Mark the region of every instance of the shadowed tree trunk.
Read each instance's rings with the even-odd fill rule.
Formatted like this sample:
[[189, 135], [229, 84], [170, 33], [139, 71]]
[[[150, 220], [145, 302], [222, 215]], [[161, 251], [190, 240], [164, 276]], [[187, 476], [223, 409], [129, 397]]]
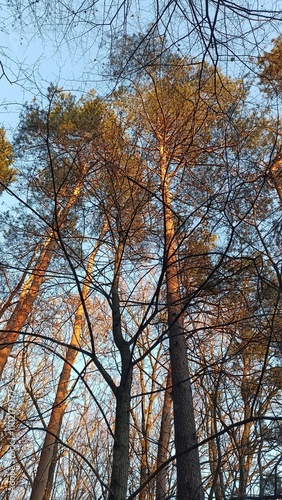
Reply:
[[111, 479], [110, 486], [109, 500], [125, 500], [127, 493], [128, 476], [129, 468], [129, 441], [130, 419], [131, 388], [132, 382], [132, 358], [129, 343], [123, 338], [121, 320], [119, 292], [120, 269], [124, 244], [120, 236], [116, 251], [115, 262], [114, 279], [112, 287], [112, 314], [113, 334], [115, 343], [119, 351], [121, 359], [121, 375], [120, 384], [115, 392], [116, 400], [116, 407], [113, 454]]

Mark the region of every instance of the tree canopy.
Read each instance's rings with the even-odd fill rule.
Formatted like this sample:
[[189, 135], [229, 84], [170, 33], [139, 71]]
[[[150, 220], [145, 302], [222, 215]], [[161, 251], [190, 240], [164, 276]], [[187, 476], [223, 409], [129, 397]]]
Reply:
[[12, 166], [14, 159], [13, 149], [12, 145], [8, 142], [6, 138], [6, 134], [4, 128], [0, 128], [0, 183], [1, 181], [0, 191], [2, 191], [10, 182], [14, 180], [16, 171]]
[[[256, 24], [262, 18], [267, 26], [280, 20], [278, 10], [256, 9], [222, 1], [204, 6], [189, 3], [190, 20], [181, 3], [159, 5], [148, 31], [118, 37], [114, 29], [112, 50], [104, 69], [116, 89], [105, 97], [92, 90], [80, 95], [50, 83], [46, 94], [24, 105], [11, 145], [1, 128], [0, 179], [3, 186], [18, 201], [1, 212], [0, 313], [1, 434], [0, 491], [3, 498], [24, 498], [48, 500], [53, 498], [126, 500], [133, 499], [224, 500], [251, 496], [280, 495], [281, 455], [281, 207], [282, 197], [281, 168], [279, 60], [281, 49], [280, 37], [253, 62], [264, 91], [258, 94], [257, 75], [225, 74], [220, 57], [234, 50], [235, 38], [228, 40], [230, 25], [246, 34], [247, 16], [251, 25], [252, 43], [262, 32]], [[67, 6], [59, 1], [51, 23], [67, 11], [70, 33], [79, 19], [84, 30], [93, 15], [93, 5]], [[45, 3], [20, 5], [16, 2], [10, 6], [24, 19], [23, 7], [41, 23], [50, 15]], [[175, 21], [182, 11], [182, 20], [196, 36], [183, 34], [184, 41], [194, 47], [183, 55], [185, 44], [177, 48], [183, 26], [175, 33]], [[123, 3], [123, 22], [128, 22], [133, 7]], [[113, 19], [114, 5], [107, 12], [109, 23]]]

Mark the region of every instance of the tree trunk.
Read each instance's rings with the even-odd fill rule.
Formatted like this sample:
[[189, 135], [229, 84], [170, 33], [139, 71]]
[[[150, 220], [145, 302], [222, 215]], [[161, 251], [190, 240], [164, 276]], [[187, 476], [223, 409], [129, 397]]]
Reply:
[[164, 144], [160, 144], [160, 169], [162, 185], [164, 220], [165, 254], [168, 327], [172, 381], [172, 394], [174, 418], [175, 444], [177, 459], [177, 500], [203, 500], [198, 448], [186, 453], [191, 447], [196, 447], [197, 443], [192, 393], [189, 369], [188, 365], [186, 341], [184, 331], [181, 297], [178, 278], [177, 253], [176, 235], [170, 190], [168, 168]]
[[[224, 493], [221, 468], [222, 470], [222, 460], [221, 456], [220, 443], [219, 439], [215, 438], [208, 442], [208, 446], [209, 458], [212, 482], [209, 495], [209, 499], [215, 498], [215, 500], [224, 500]], [[216, 389], [208, 388], [208, 392], [206, 406], [207, 404], [206, 413], [206, 431], [208, 436], [214, 436], [218, 433], [217, 426], [217, 416], [216, 412], [217, 398], [217, 386]]]
[[66, 217], [80, 194], [83, 182], [83, 176], [78, 182], [64, 208], [58, 211], [56, 215], [56, 220], [55, 229], [51, 231], [37, 259], [33, 269], [31, 275], [25, 283], [17, 304], [2, 333], [0, 343], [0, 380], [9, 356], [31, 312], [50, 262], [57, 244], [56, 238], [64, 224]]
[[39, 291], [41, 285], [44, 279], [45, 274], [49, 266], [51, 258], [57, 244], [53, 238], [49, 237], [38, 257], [31, 275], [26, 282], [21, 293], [18, 301], [9, 319], [1, 336], [0, 345], [0, 379], [9, 356], [31, 312]]
[[123, 380], [118, 388], [116, 396], [116, 415], [115, 420], [114, 443], [113, 451], [112, 472], [111, 476], [109, 500], [125, 500], [127, 496], [127, 488], [129, 468], [129, 439], [130, 417], [130, 402], [132, 375], [132, 368], [130, 368], [127, 373], [125, 372], [123, 376]]
[[124, 242], [120, 236], [115, 258], [114, 278], [112, 288], [112, 312], [113, 334], [114, 340], [120, 354], [121, 360], [121, 379], [120, 384], [115, 393], [116, 399], [116, 409], [112, 469], [110, 485], [110, 491], [108, 500], [125, 500], [127, 495], [127, 490], [129, 467], [129, 440], [130, 418], [131, 395], [132, 377], [132, 363], [130, 347], [128, 343], [123, 339], [122, 330], [119, 296], [119, 288], [120, 268]]
[[[145, 481], [147, 478], [148, 468], [147, 470], [148, 448], [147, 442], [148, 440], [146, 425], [144, 412], [142, 407], [142, 434], [140, 437], [141, 453], [140, 474], [140, 485], [142, 485]], [[140, 500], [146, 500], [147, 496], [147, 493], [145, 488], [140, 492], [139, 499]]]
[[36, 475], [34, 482], [30, 500], [49, 500], [52, 490], [55, 468], [58, 444], [57, 438], [60, 436], [61, 427], [63, 418], [67, 405], [68, 389], [73, 365], [77, 356], [78, 352], [74, 347], [79, 347], [80, 340], [84, 318], [82, 301], [86, 301], [89, 290], [89, 276], [91, 275], [95, 258], [100, 245], [100, 242], [105, 232], [106, 225], [104, 225], [97, 244], [94, 249], [89, 259], [85, 278], [82, 289], [82, 297], [76, 312], [74, 322], [73, 332], [70, 345], [67, 350], [66, 355], [58, 385], [55, 400], [50, 417]]
[[8, 297], [5, 302], [1, 305], [0, 314], [0, 318], [2, 318], [7, 310], [11, 307], [11, 305], [14, 300], [20, 293], [23, 287], [31, 268], [35, 261], [37, 261], [36, 255], [38, 254], [39, 245], [36, 245], [33, 251], [33, 253], [27, 265], [25, 270], [22, 275], [19, 281], [12, 291], [10, 293]]
[[[49, 471], [51, 464], [56, 458], [56, 448], [57, 437], [59, 437], [63, 416], [67, 406], [68, 386], [73, 364], [78, 352], [70, 347], [67, 351], [66, 357], [60, 377], [55, 400], [52, 410], [48, 426], [46, 430], [46, 435], [43, 446], [38, 467], [31, 494], [30, 500], [43, 500], [49, 476]], [[76, 322], [71, 341], [71, 346], [78, 346], [79, 336], [79, 322], [81, 317], [81, 313], [78, 309], [77, 313], [80, 317]]]
[[[157, 468], [159, 468], [169, 457], [169, 444], [171, 437], [172, 404], [171, 391], [172, 380], [171, 375], [171, 370], [169, 366], [169, 370], [167, 376], [166, 389], [164, 399], [161, 423], [160, 435], [158, 443]], [[162, 469], [158, 474], [156, 478], [156, 500], [164, 500], [167, 496], [168, 485], [167, 480], [167, 473], [166, 469]]]
[[[252, 422], [246, 422], [243, 427], [242, 436], [239, 443], [238, 455], [239, 457], [239, 483], [238, 496], [243, 498], [246, 494], [246, 492], [251, 466], [252, 464], [254, 451], [251, 445], [251, 432], [253, 424]], [[244, 404], [244, 420], [248, 420], [252, 414], [252, 394], [250, 391], [249, 381], [252, 376], [251, 360], [251, 356], [248, 351], [248, 345], [242, 354], [243, 358], [243, 375], [241, 383], [241, 393]]]

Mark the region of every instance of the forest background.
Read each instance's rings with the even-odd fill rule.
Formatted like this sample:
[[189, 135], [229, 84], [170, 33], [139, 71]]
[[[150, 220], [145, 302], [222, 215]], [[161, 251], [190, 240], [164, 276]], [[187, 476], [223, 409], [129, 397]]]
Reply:
[[0, 371], [1, 375], [0, 498], [11, 499], [169, 499], [190, 500], [244, 498], [251, 495], [281, 497], [281, 236], [282, 164], [280, 110], [282, 72], [281, 5], [277, 2], [263, 4], [225, 1], [160, 3], [40, 2], [11, 1], [1, 5], [3, 14], [1, 59], [2, 113], [6, 114], [0, 133], [1, 230], [0, 287]]

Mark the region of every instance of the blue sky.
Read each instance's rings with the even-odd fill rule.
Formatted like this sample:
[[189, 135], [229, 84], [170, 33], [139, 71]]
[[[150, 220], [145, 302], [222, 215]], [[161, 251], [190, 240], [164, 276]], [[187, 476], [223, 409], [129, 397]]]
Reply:
[[[99, 95], [105, 94], [108, 89], [105, 79], [101, 75], [102, 64], [106, 62], [109, 50], [109, 33], [115, 33], [121, 35], [126, 32], [135, 33], [148, 25], [157, 3], [155, 0], [141, 0], [137, 3], [126, 1], [122, 4], [119, 0], [107, 4], [107, 0], [92, 2], [78, 2], [70, 0], [66, 2], [39, 2], [34, 4], [39, 16], [49, 4], [50, 16], [45, 15], [42, 38], [35, 20], [30, 17], [30, 9], [24, 9], [24, 2], [11, 2], [11, 9], [20, 4], [25, 13], [18, 21], [3, 2], [0, 6], [0, 60], [7, 75], [0, 78], [0, 124], [5, 126], [9, 139], [17, 124], [19, 113], [24, 102], [29, 101], [34, 97], [41, 98], [51, 82], [68, 90], [79, 94], [92, 88], [96, 89]], [[262, 22], [259, 32], [252, 32], [248, 20], [240, 19], [234, 14], [227, 28], [231, 30], [228, 39], [220, 18], [217, 25], [217, 34], [222, 43], [219, 47], [221, 52], [221, 64], [223, 71], [229, 74], [242, 73], [243, 62], [248, 64], [250, 53], [251, 48], [265, 43], [278, 34], [271, 22]], [[180, 45], [188, 50], [201, 54], [201, 47], [195, 41], [199, 35], [195, 30], [191, 30], [191, 37], [187, 31], [191, 19], [185, 20], [181, 18], [174, 18], [174, 29], [182, 41]], [[117, 9], [120, 4], [128, 8], [126, 27], [123, 23], [125, 11], [121, 8], [114, 24], [102, 27], [104, 21], [109, 22], [109, 9]], [[82, 9], [81, 20], [77, 17], [77, 23], [67, 29], [68, 19], [73, 20], [71, 5], [89, 6], [86, 15]], [[204, 12], [199, 10], [199, 19], [202, 15], [203, 29], [207, 29], [206, 36], [209, 37], [209, 27], [206, 23]], [[240, 29], [244, 32], [251, 42], [245, 46], [240, 37]], [[239, 55], [237, 62], [233, 62], [232, 49]], [[165, 24], [160, 23], [160, 31], [169, 30]], [[67, 12], [69, 17], [60, 24], [60, 15], [65, 17]], [[212, 19], [215, 14], [211, 5], [209, 13]], [[263, 8], [263, 2], [269, 7], [266, 0], [261, 0], [259, 8]], [[260, 25], [260, 21], [252, 21], [254, 26]], [[199, 2], [203, 10], [206, 2]], [[159, 1], [160, 8], [166, 2]], [[249, 69], [243, 68], [244, 74]]]
[[[94, 88], [101, 94], [104, 90], [104, 80], [98, 77], [99, 72], [97, 67], [98, 53], [101, 47], [94, 43], [86, 53], [78, 42], [68, 45], [63, 43], [58, 47], [54, 34], [50, 33], [49, 40], [43, 40], [39, 33], [37, 36], [27, 30], [23, 32], [18, 28], [13, 28], [12, 23], [6, 17], [6, 26], [0, 32], [0, 59], [5, 73], [0, 80], [0, 124], [6, 128], [8, 137], [12, 136], [13, 130], [18, 122], [18, 116], [24, 102], [31, 101], [34, 97], [41, 98], [50, 83], [56, 84], [70, 91], [80, 93]], [[54, 36], [54, 42], [51, 41]]]
[[79, 62], [75, 57], [72, 61], [70, 54], [66, 51], [61, 54], [44, 47], [40, 39], [34, 40], [27, 45], [24, 40], [21, 46], [14, 37], [0, 35], [0, 39], [1, 47], [5, 46], [7, 57], [0, 57], [8, 78], [2, 76], [0, 83], [0, 122], [9, 129], [17, 124], [17, 119], [22, 103], [29, 101], [34, 97], [39, 96], [48, 86], [50, 82], [62, 86], [71, 90], [76, 88], [80, 91], [78, 82], [82, 80], [83, 70], [83, 61]]

